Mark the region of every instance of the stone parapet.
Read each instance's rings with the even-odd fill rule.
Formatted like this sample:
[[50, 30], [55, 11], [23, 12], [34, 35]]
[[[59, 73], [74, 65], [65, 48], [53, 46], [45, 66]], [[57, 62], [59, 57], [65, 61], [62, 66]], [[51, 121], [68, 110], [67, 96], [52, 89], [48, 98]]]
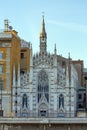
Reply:
[[8, 124], [87, 124], [87, 118], [0, 118], [0, 124], [5, 124], [3, 123]]

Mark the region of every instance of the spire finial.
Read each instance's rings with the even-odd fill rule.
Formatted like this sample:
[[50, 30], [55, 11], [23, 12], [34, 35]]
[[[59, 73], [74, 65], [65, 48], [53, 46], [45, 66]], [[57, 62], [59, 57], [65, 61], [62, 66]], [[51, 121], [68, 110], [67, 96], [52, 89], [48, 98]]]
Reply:
[[32, 42], [31, 44], [31, 51], [32, 49]]
[[44, 12], [42, 12], [42, 27], [40, 35], [46, 36], [45, 27], [44, 16]]
[[42, 16], [44, 19], [44, 12], [42, 12]]
[[57, 51], [56, 46], [56, 42], [55, 44], [54, 53], [56, 54]]
[[68, 58], [70, 59], [70, 51], [68, 54]]

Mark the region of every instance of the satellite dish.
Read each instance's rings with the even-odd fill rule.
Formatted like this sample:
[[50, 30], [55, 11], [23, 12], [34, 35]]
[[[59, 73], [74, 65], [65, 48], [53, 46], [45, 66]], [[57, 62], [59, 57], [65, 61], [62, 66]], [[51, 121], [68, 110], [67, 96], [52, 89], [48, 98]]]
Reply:
[[9, 26], [9, 29], [12, 30], [13, 29], [12, 26]]

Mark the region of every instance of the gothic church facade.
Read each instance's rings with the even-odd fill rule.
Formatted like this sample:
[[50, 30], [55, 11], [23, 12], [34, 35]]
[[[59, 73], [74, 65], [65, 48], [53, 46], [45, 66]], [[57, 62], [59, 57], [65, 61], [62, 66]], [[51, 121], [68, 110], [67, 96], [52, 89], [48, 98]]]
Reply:
[[23, 45], [24, 41], [20, 39], [20, 38], [15, 30], [9, 30], [8, 27], [8, 23], [9, 22], [5, 21], [5, 31], [2, 33], [0, 33], [0, 83], [1, 89], [0, 98], [1, 100], [0, 105], [1, 113], [3, 110], [3, 116], [8, 117], [12, 116], [13, 117], [47, 117], [45, 118], [53, 117], [57, 118], [58, 117], [75, 117], [77, 114], [77, 105], [78, 97], [77, 99], [78, 91], [79, 83], [81, 79], [79, 77], [78, 72], [75, 66], [75, 64], [70, 57], [66, 58], [62, 58], [64, 61], [62, 65], [61, 65], [60, 61], [60, 57], [57, 53], [57, 49], [55, 44], [54, 49], [53, 55], [47, 52], [47, 48], [47, 35], [45, 27], [44, 15], [42, 21], [42, 27], [40, 35], [40, 45], [39, 53], [33, 54], [33, 49], [31, 44], [26, 43], [26, 45]]
[[68, 59], [65, 67], [61, 67], [58, 61], [58, 59], [56, 45], [55, 45], [53, 54], [48, 53], [47, 50], [47, 34], [45, 29], [45, 25], [44, 18], [43, 16], [42, 23], [42, 29], [40, 35], [40, 52], [35, 55], [33, 55], [33, 50], [31, 46], [30, 59], [30, 71], [28, 72], [20, 73], [20, 68], [18, 74], [19, 74], [18, 79], [19, 82], [16, 83], [15, 78], [15, 69], [14, 67], [13, 74], [13, 87], [12, 85], [13, 95], [12, 94], [13, 99], [12, 104], [14, 116], [23, 117], [74, 117], [76, 114], [76, 100], [77, 100], [76, 96], [77, 94], [78, 78], [76, 70], [73, 64], [70, 59], [71, 58]]

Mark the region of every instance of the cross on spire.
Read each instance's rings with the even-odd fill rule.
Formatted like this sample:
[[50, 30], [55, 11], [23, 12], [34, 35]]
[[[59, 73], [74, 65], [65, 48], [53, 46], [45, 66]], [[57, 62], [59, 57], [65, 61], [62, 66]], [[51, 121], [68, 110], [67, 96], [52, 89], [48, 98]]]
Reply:
[[44, 17], [44, 12], [42, 12], [42, 16]]

